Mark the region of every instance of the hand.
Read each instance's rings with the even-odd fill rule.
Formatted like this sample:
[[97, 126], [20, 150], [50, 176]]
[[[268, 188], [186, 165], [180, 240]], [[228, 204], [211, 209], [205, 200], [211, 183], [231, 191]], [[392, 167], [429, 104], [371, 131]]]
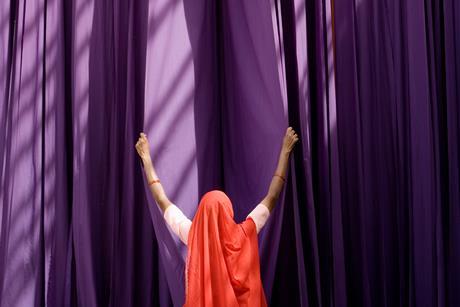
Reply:
[[298, 142], [299, 138], [298, 136], [292, 127], [288, 127], [290, 128], [287, 128], [286, 133], [283, 140], [283, 151], [289, 153], [291, 152], [297, 142]]
[[145, 133], [140, 133], [139, 139], [138, 140], [135, 146], [137, 152], [145, 165], [145, 163], [151, 161], [149, 143], [147, 137]]

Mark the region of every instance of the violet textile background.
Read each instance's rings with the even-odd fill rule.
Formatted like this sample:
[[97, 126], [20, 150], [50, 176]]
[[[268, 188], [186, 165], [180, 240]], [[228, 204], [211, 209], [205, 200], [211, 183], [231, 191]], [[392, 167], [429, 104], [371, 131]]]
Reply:
[[184, 300], [184, 248], [166, 227], [146, 188], [134, 146], [138, 133], [145, 130], [150, 140], [153, 159], [168, 195], [191, 219], [202, 194], [212, 189], [223, 189], [233, 201], [236, 221], [241, 221], [265, 194], [276, 164], [280, 143], [286, 127], [292, 124], [302, 138], [294, 153], [285, 190], [278, 205], [260, 236], [261, 273], [267, 298], [271, 306], [460, 306], [460, 5], [454, 0], [307, 0], [134, 0], [3, 0], [0, 9], [0, 306], [181, 306]]

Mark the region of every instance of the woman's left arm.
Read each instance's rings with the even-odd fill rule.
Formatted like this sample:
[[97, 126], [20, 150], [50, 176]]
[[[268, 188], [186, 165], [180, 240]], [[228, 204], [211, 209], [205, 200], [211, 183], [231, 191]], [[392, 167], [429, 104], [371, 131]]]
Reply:
[[262, 229], [269, 217], [270, 213], [274, 208], [277, 202], [284, 185], [289, 162], [290, 155], [295, 144], [299, 139], [292, 127], [289, 127], [286, 132], [280, 153], [277, 167], [274, 175], [272, 178], [267, 195], [264, 198], [251, 212], [248, 216], [254, 221], [257, 233]]
[[288, 168], [290, 155], [295, 145], [299, 139], [298, 135], [296, 133], [292, 127], [288, 127], [286, 131], [283, 141], [276, 170], [274, 175], [272, 178], [267, 195], [266, 194], [265, 198], [260, 202], [267, 207], [270, 212], [274, 209], [286, 179], [287, 170]]

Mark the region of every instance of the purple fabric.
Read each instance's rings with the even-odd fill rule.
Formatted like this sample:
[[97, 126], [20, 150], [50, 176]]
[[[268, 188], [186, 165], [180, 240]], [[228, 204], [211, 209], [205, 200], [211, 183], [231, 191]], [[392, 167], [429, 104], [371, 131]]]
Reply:
[[460, 303], [459, 278], [460, 260], [458, 252], [460, 244], [459, 201], [460, 192], [459, 171], [459, 96], [454, 88], [458, 88], [458, 39], [460, 35], [458, 2], [453, 1], [335, 1], [335, 58], [337, 97], [337, 120], [344, 247], [346, 270], [347, 304], [353, 306], [456, 306]]
[[0, 306], [181, 306], [184, 301], [184, 273], [186, 249], [169, 231], [146, 186], [134, 146], [139, 131], [147, 131], [155, 165], [169, 198], [192, 219], [201, 195], [212, 189], [223, 189], [233, 201], [236, 221], [241, 221], [264, 196], [276, 165], [281, 139], [288, 124], [293, 125], [302, 138], [291, 161], [287, 183], [279, 203], [260, 235], [261, 273], [270, 306], [460, 306], [460, 108], [460, 7], [455, 0], [436, 1], [316, 0], [231, 1], [193, 0], [123, 1], [119, 0], [27, 1], [0, 1]]

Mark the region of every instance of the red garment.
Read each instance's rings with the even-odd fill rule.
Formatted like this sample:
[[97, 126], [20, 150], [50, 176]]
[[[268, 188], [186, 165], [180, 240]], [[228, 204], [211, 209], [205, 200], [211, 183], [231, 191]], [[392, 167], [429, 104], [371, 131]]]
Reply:
[[236, 224], [233, 218], [233, 211], [230, 199], [222, 191], [212, 191], [205, 194], [202, 198], [198, 209], [193, 220], [188, 239], [188, 253], [186, 277], [186, 301], [184, 306], [191, 307], [207, 307], [248, 306], [252, 307], [267, 306], [260, 275], [260, 270], [257, 235], [254, 221], [250, 217], [240, 224]]

